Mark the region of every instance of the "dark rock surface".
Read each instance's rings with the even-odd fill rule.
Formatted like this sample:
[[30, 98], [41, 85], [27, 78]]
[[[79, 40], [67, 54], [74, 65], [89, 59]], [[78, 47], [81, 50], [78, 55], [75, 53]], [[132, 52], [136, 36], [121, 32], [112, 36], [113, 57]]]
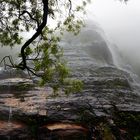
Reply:
[[29, 134], [29, 132], [27, 126], [26, 126], [22, 123], [18, 122], [14, 122], [16, 121], [12, 122], [0, 121], [0, 139], [3, 140], [10, 140], [8, 139], [13, 140], [20, 140], [18, 139], [23, 140], [25, 140], [31, 138]]
[[[11, 139], [25, 139], [30, 140], [31, 138], [36, 139], [59, 140], [57, 139], [70, 140], [85, 140], [85, 139], [89, 140], [94, 138], [98, 136], [100, 140], [102, 137], [106, 137], [106, 140], [114, 140], [115, 134], [114, 134], [111, 126], [108, 121], [104, 122], [104, 118], [108, 117], [112, 119], [115, 111], [122, 111], [131, 112], [131, 111], [139, 113], [140, 111], [140, 99], [139, 88], [136, 84], [131, 75], [131, 74], [115, 67], [116, 66], [106, 64], [100, 65], [83, 50], [78, 47], [73, 47], [69, 45], [69, 46], [64, 49], [65, 53], [65, 57], [68, 61], [68, 65], [70, 65], [72, 72], [71, 76], [82, 80], [84, 84], [84, 88], [82, 92], [73, 94], [67, 97], [66, 95], [62, 94], [55, 98], [53, 96], [52, 89], [48, 87], [40, 88], [37, 87], [32, 89], [24, 90], [26, 86], [31, 88], [33, 83], [25, 77], [19, 76], [15, 77], [15, 75], [4, 78], [6, 71], [0, 73], [0, 119], [8, 122], [10, 113], [10, 121], [18, 121], [24, 123], [28, 128], [23, 127], [22, 131], [15, 129], [10, 136]], [[60, 128], [55, 128], [52, 130], [47, 127], [43, 126], [50, 123], [63, 123], [74, 124], [77, 126], [81, 125], [80, 129], [76, 128], [72, 126], [68, 128], [62, 129], [63, 124]], [[3, 133], [0, 127], [0, 139], [6, 139], [10, 132]], [[116, 127], [118, 133], [120, 138], [122, 137], [123, 133], [120, 129]], [[21, 138], [20, 134], [13, 132], [21, 132]], [[30, 134], [26, 133], [29, 130]], [[102, 130], [106, 130], [103, 133]], [[25, 133], [28, 135], [23, 135]]]

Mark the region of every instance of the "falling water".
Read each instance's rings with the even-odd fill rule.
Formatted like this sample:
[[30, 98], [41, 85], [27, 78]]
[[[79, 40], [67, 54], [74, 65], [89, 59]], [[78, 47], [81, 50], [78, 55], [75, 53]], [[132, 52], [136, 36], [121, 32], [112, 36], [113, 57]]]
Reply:
[[[9, 106], [9, 113], [8, 118], [7, 129], [10, 130], [12, 129], [12, 121], [11, 123], [12, 115], [12, 108], [13, 107]], [[8, 91], [7, 92], [9, 93], [11, 89], [10, 87], [10, 83], [8, 83]], [[10, 135], [8, 135], [7, 138], [9, 140], [11, 139]]]
[[[11, 123], [12, 115], [12, 108], [13, 107], [9, 106], [9, 110], [8, 119], [8, 124], [7, 125], [8, 129], [11, 129], [12, 127], [12, 121]], [[7, 93], [9, 94], [11, 91], [11, 87], [10, 82], [8, 82]], [[10, 139], [9, 137], [8, 139]], [[6, 70], [6, 69], [5, 68], [5, 70]], [[11, 73], [10, 74], [11, 76]]]
[[95, 0], [87, 9], [87, 19], [91, 19], [92, 21], [97, 22], [107, 35], [110, 41], [112, 42], [110, 46], [111, 48], [114, 52], [113, 56], [115, 61], [119, 67], [124, 68], [130, 72], [136, 73], [135, 77], [137, 76], [136, 75], [140, 77], [140, 49], [140, 38], [139, 40], [140, 32], [140, 17], [139, 19], [140, 7], [139, 9], [140, 1], [138, 0], [128, 0], [127, 3], [120, 2], [119, 0]]
[[10, 105], [9, 110], [8, 123], [8, 128], [11, 128], [12, 126], [12, 121], [11, 123], [12, 117], [12, 107]]

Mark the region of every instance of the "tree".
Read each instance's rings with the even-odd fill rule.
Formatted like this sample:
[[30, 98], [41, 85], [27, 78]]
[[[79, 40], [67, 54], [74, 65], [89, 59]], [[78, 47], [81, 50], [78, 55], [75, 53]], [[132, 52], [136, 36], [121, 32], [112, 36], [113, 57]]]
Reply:
[[[90, 0], [82, 0], [78, 2], [78, 5], [75, 5], [74, 0], [16, 0], [1, 0], [0, 11], [0, 44], [3, 46], [9, 46], [13, 47], [18, 44], [22, 45], [20, 53], [21, 61], [19, 64], [16, 64], [12, 61], [10, 56], [4, 57], [2, 61], [7, 57], [9, 58], [11, 65], [5, 65], [7, 66], [19, 69], [26, 70], [31, 74], [39, 77], [42, 79], [41, 82], [42, 85], [46, 84], [50, 84], [55, 90], [59, 87], [68, 83], [74, 84], [75, 88], [73, 89], [80, 89], [79, 82], [74, 81], [72, 82], [68, 82], [65, 80], [68, 76], [68, 70], [66, 66], [65, 67], [65, 62], [62, 58], [63, 54], [63, 50], [58, 44], [60, 41], [64, 31], [72, 32], [76, 35], [79, 33], [80, 29], [83, 25], [83, 21], [77, 16], [81, 16], [81, 13], [85, 13], [85, 7]], [[24, 42], [23, 39], [23, 33], [21, 32], [27, 33], [25, 32], [34, 32], [31, 37]], [[54, 24], [54, 28], [47, 24], [51, 20]]]

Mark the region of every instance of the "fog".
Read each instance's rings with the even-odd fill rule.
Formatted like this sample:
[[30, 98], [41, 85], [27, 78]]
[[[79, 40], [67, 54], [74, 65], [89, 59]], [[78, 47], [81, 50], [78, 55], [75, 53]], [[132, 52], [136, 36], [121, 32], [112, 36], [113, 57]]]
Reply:
[[140, 7], [139, 9], [140, 4], [140, 0], [130, 0], [126, 3], [121, 2], [117, 0], [92, 0], [92, 5], [91, 3], [87, 9], [88, 16], [87, 14], [86, 18], [91, 20], [100, 26], [103, 30], [107, 38], [112, 44], [112, 45], [115, 44], [118, 49], [117, 49], [120, 53], [120, 57], [123, 57], [120, 59], [123, 59], [123, 63], [129, 64], [131, 65], [133, 70], [140, 75]]
[[[118, 0], [90, 0], [93, 2], [87, 8], [87, 14], [85, 18], [85, 19], [91, 21], [90, 25], [93, 22], [95, 28], [95, 24], [104, 32], [100, 32], [105, 35], [108, 42], [109, 42], [110, 46], [113, 51], [115, 50], [114, 57], [115, 60], [117, 64], [123, 66], [130, 65], [135, 72], [140, 75], [140, 7], [139, 9], [140, 4], [140, 0], [130, 0], [126, 3], [121, 2]], [[17, 53], [20, 49], [14, 48], [13, 50], [5, 48], [0, 49], [0, 58], [2, 58], [5, 54], [8, 55], [16, 54], [16, 58], [17, 57]], [[119, 55], [115, 56], [115, 54], [117, 51]]]

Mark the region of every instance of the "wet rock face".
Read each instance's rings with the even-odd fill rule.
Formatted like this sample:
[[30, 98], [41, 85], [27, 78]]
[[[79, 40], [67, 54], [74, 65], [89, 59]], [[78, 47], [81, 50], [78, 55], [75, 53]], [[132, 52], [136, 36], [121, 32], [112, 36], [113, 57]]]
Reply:
[[[69, 139], [78, 140], [91, 138], [91, 128], [97, 129], [95, 133], [100, 133], [100, 138], [103, 132], [99, 132], [103, 129], [101, 128], [107, 129], [105, 135], [109, 135], [114, 137], [113, 132], [107, 131], [110, 130], [109, 126], [99, 126], [98, 130], [95, 126], [97, 118], [101, 118], [103, 116], [113, 116], [114, 106], [111, 104], [115, 104], [119, 110], [125, 110], [132, 111], [130, 110], [140, 111], [139, 101], [140, 97], [136, 94], [132, 87], [131, 88], [130, 82], [133, 82], [129, 74], [123, 71], [111, 66], [99, 67], [93, 67], [93, 69], [89, 69], [87, 68], [94, 66], [88, 63], [84, 64], [89, 66], [84, 68], [84, 65], [80, 65], [82, 60], [78, 59], [76, 61], [80, 61], [75, 68], [72, 75], [73, 77], [77, 77], [84, 81], [84, 88], [82, 92], [73, 94], [68, 97], [62, 94], [56, 98], [52, 98], [52, 89], [47, 87], [43, 88], [35, 88], [31, 90], [19, 91], [11, 90], [10, 92], [5, 90], [1, 91], [0, 98], [0, 119], [8, 121], [10, 109], [11, 106], [12, 112], [11, 121], [17, 120], [25, 123], [29, 127], [30, 133], [26, 136], [22, 135], [27, 129], [22, 128], [23, 131], [12, 130], [14, 131], [11, 133], [15, 135], [9, 137], [15, 137], [18, 139], [22, 139], [22, 137], [32, 137], [32, 134], [35, 133], [35, 137], [42, 140], [48, 139], [53, 140], [61, 139], [63, 136], [63, 140], [71, 140]], [[79, 124], [87, 126], [80, 129]], [[2, 131], [2, 138], [6, 136]], [[49, 123], [53, 123], [50, 125], [44, 125]], [[75, 124], [75, 128], [70, 124]], [[97, 137], [98, 135], [93, 136]], [[56, 125], [52, 124], [56, 123]], [[121, 133], [118, 129], [119, 133]]]
[[[82, 52], [81, 50], [84, 50], [84, 53], [90, 56], [98, 65], [102, 65], [106, 64], [113, 65], [113, 58], [110, 49], [107, 44], [107, 43], [104, 38], [101, 34], [102, 31], [98, 28], [97, 29], [96, 25], [94, 29], [92, 25], [91, 28], [89, 25], [83, 28], [82, 29], [79, 35], [75, 36], [74, 35], [69, 33], [65, 33], [61, 46], [63, 46], [65, 50], [66, 49], [69, 47], [72, 49], [68, 51], [66, 51], [66, 53], [70, 51], [72, 51], [77, 49], [77, 51], [80, 50]], [[65, 47], [64, 45], [65, 43]]]
[[[27, 129], [23, 127], [17, 129], [13, 129], [12, 133], [11, 132], [3, 132], [0, 127], [0, 139], [1, 139], [10, 133], [14, 135], [10, 137], [15, 137], [18, 139], [26, 138], [27, 133], [27, 140], [30, 140], [32, 136], [37, 139], [46, 140], [57, 140], [63, 138], [63, 140], [74, 140], [91, 139], [91, 131], [93, 137], [93, 132], [98, 133], [103, 129], [107, 129], [107, 133], [110, 133], [110, 139], [112, 136], [112, 132], [108, 132], [109, 128], [103, 125], [99, 126], [95, 123], [98, 117], [101, 122], [100, 118], [105, 117], [112, 117], [116, 106], [119, 111], [135, 111], [140, 112], [140, 97], [132, 86], [135, 84], [129, 73], [119, 69], [112, 65], [101, 65], [96, 62], [95, 59], [90, 57], [83, 49], [69, 45], [64, 48], [64, 57], [68, 60], [68, 64], [72, 70], [72, 74], [70, 75], [74, 78], [77, 78], [83, 81], [84, 85], [83, 91], [80, 93], [71, 94], [68, 98], [66, 95], [62, 94], [55, 98], [53, 96], [52, 89], [48, 87], [40, 88], [30, 88], [34, 84], [26, 76], [22, 76], [22, 74], [16, 75], [16, 71], [11, 74], [11, 72], [1, 71], [0, 76], [0, 119], [8, 122], [9, 118], [9, 113], [11, 112], [11, 116], [10, 120], [15, 121], [24, 122], [28, 127], [30, 131], [26, 131]], [[20, 125], [15, 124], [14, 123], [15, 127]], [[99, 127], [99, 130], [94, 125]], [[99, 135], [94, 134], [95, 137]], [[51, 124], [50, 126], [47, 124]], [[102, 131], [100, 134], [102, 135]]]

